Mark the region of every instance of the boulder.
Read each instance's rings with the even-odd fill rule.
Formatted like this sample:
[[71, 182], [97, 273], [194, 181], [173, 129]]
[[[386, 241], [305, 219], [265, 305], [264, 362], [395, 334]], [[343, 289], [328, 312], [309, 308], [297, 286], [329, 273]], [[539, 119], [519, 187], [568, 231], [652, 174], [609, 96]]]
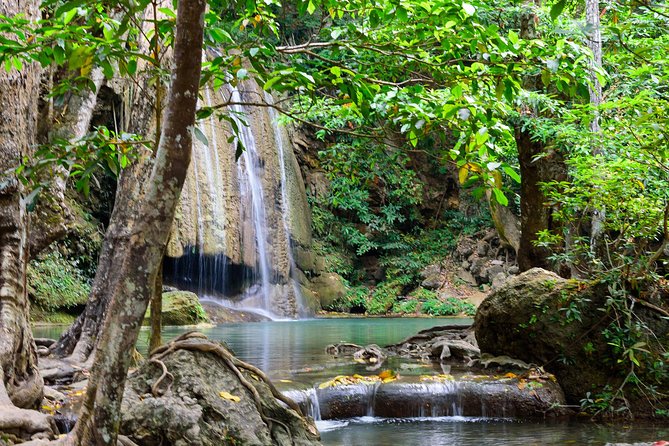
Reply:
[[[171, 291], [162, 294], [162, 323], [164, 326], [177, 325], [193, 325], [210, 322], [208, 317], [201, 304], [197, 295], [191, 292], [185, 291]], [[149, 309], [145, 317], [145, 323], [148, 323], [149, 317]]]
[[434, 264], [426, 267], [420, 272], [421, 282], [421, 286], [426, 289], [435, 290], [440, 288], [445, 282], [445, 278], [443, 277], [441, 268], [439, 264]]
[[223, 345], [200, 339], [189, 339], [171, 344], [182, 346], [164, 356], [155, 355], [128, 378], [123, 400], [121, 426], [121, 432], [135, 442], [144, 446], [172, 445], [177, 446], [188, 445], [211, 446], [243, 444], [248, 445], [293, 445], [304, 446], [319, 445], [319, 435], [312, 421], [308, 420], [278, 400], [274, 395], [279, 395], [265, 378], [245, 367]]
[[311, 289], [315, 292], [319, 299], [322, 308], [329, 308], [334, 302], [334, 301], [345, 296], [347, 291], [346, 285], [344, 283], [344, 279], [339, 275], [335, 273], [324, 273], [311, 280]]
[[[555, 375], [561, 385], [570, 404], [579, 404], [588, 392], [598, 393], [607, 385], [617, 389], [629, 370], [624, 364], [620, 364], [614, 359], [613, 348], [602, 333], [613, 321], [611, 314], [602, 311], [611, 293], [606, 283], [589, 283], [564, 279], [553, 273], [539, 268], [535, 268], [516, 276], [512, 276], [484, 300], [477, 311], [474, 327], [480, 351], [496, 356], [505, 355], [522, 360], [531, 365], [541, 366]], [[658, 312], [638, 304], [633, 311], [640, 322], [651, 329], [658, 340], [669, 339], [669, 321]], [[642, 412], [645, 399], [629, 400], [630, 409]], [[659, 391], [667, 393], [666, 386]]]

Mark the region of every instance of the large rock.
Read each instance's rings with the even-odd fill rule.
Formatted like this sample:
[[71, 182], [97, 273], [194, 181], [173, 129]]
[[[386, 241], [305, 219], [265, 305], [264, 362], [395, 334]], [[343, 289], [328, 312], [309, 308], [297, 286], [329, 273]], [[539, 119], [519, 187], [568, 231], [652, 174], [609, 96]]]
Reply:
[[[123, 399], [121, 432], [143, 446], [171, 445], [176, 446], [196, 445], [201, 446], [237, 445], [289, 445], [308, 446], [320, 444], [318, 433], [312, 422], [304, 418], [275, 399], [266, 382], [241, 367], [241, 375], [256, 391], [264, 419], [259, 410], [255, 397], [225, 360], [213, 352], [178, 349], [161, 360], [173, 378], [170, 386], [167, 380], [158, 385], [160, 392], [153, 388], [163, 373], [161, 364], [147, 362], [128, 379]], [[205, 341], [204, 350], [215, 348], [219, 345]], [[193, 340], [197, 344], [203, 341]]]
[[[475, 333], [481, 351], [497, 356], [505, 355], [541, 366], [555, 375], [565, 392], [568, 402], [578, 404], [588, 392], [597, 393], [607, 384], [617, 389], [629, 370], [628, 365], [618, 364], [614, 357], [609, 339], [605, 339], [601, 332], [613, 322], [614, 311], [608, 314], [602, 311], [610, 294], [607, 284], [587, 283], [563, 279], [555, 274], [538, 268], [534, 268], [508, 280], [490, 294], [481, 304], [475, 318]], [[666, 341], [669, 337], [669, 322], [660, 314], [640, 305], [635, 308], [635, 316], [653, 330], [657, 339]], [[631, 401], [632, 409], [643, 410], [643, 401]], [[658, 389], [666, 393], [668, 389]]]
[[347, 291], [346, 285], [344, 283], [344, 279], [336, 273], [324, 273], [311, 280], [311, 288], [316, 294], [320, 300], [321, 307], [325, 309], [331, 306], [337, 299], [345, 296]]
[[[163, 293], [162, 298], [162, 324], [166, 326], [173, 325], [194, 325], [209, 322], [207, 315], [200, 303], [198, 296], [192, 292], [184, 291], [173, 291]], [[147, 319], [149, 314], [147, 310]]]

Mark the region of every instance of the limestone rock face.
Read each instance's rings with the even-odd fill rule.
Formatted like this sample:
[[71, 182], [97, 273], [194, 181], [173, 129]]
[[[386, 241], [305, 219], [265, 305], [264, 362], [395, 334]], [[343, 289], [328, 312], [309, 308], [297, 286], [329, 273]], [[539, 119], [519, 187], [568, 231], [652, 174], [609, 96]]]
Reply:
[[335, 273], [325, 273], [318, 276], [311, 281], [311, 288], [318, 297], [322, 308], [330, 307], [336, 299], [343, 297], [348, 292], [341, 276]]
[[242, 445], [262, 446], [269, 445], [289, 445], [308, 446], [320, 444], [317, 431], [311, 422], [281, 404], [273, 397], [268, 386], [261, 380], [256, 380], [245, 370], [241, 372], [247, 381], [257, 390], [266, 422], [262, 417], [251, 391], [243, 385], [239, 378], [223, 359], [209, 352], [178, 350], [161, 360], [174, 379], [162, 396], [153, 396], [152, 387], [163, 373], [162, 367], [148, 362], [129, 377], [123, 399], [121, 432], [137, 443], [145, 446], [172, 445], [176, 446], [195, 445], [201, 446]]
[[[617, 388], [625, 375], [625, 371], [611, 361], [611, 347], [601, 333], [612, 322], [601, 309], [605, 307], [609, 292], [606, 284], [590, 284], [564, 279], [553, 273], [539, 268], [534, 268], [511, 278], [492, 291], [480, 306], [475, 318], [475, 333], [481, 352], [489, 353], [496, 356], [507, 355], [544, 368], [555, 375], [563, 388], [569, 404], [577, 404], [590, 392], [597, 390], [608, 384]], [[646, 308], [639, 306], [634, 309], [639, 321], [652, 329], [658, 339], [667, 339], [669, 335], [669, 322]]]
[[[230, 124], [213, 116], [202, 121], [196, 134], [193, 159], [177, 213], [167, 251], [168, 257], [182, 262], [177, 273], [182, 281], [176, 283], [204, 294], [214, 294], [233, 297], [243, 293], [264, 277], [269, 286], [265, 286], [264, 293], [273, 295], [270, 306], [265, 309], [284, 317], [295, 317], [301, 308], [314, 306], [309, 302], [300, 302], [299, 286], [294, 285], [297, 267], [305, 271], [312, 267], [309, 253], [312, 245], [311, 215], [301, 174], [287, 130], [276, 124], [277, 114], [271, 107], [246, 107], [233, 110], [241, 131], [236, 135], [245, 147], [241, 155]], [[240, 100], [250, 102], [272, 101], [255, 82], [247, 81], [237, 87]], [[219, 91], [203, 91], [203, 106], [213, 106], [228, 99], [233, 93], [229, 86]]]

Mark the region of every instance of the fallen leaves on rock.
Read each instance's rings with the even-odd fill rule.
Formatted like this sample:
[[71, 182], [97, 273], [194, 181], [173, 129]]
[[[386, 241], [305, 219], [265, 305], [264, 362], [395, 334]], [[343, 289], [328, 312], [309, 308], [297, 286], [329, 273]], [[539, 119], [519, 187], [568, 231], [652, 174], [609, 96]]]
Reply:
[[443, 382], [454, 381], [454, 377], [452, 375], [448, 374], [440, 374], [438, 375], [421, 375], [419, 379], [422, 381]]
[[341, 375], [337, 376], [330, 380], [322, 383], [318, 387], [321, 389], [343, 385], [368, 384], [386, 383], [397, 380], [399, 376], [395, 371], [389, 370], [384, 370], [378, 375], [364, 376], [356, 374], [352, 375], [353, 376]]
[[228, 392], [224, 391], [219, 392], [219, 396], [227, 400], [234, 402], [240, 402], [241, 400], [241, 398], [237, 396], [233, 395]]

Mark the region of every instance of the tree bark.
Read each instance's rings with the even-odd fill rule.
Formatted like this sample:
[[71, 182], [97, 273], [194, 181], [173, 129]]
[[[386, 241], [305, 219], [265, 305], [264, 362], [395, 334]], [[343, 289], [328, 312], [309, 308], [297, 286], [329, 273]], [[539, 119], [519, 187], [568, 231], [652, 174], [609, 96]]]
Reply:
[[[29, 305], [26, 286], [26, 271], [28, 256], [27, 232], [29, 221], [22, 195], [23, 187], [11, 170], [19, 166], [23, 157], [30, 154], [35, 143], [40, 75], [39, 65], [29, 62], [21, 72], [0, 70], [0, 376], [0, 405], [12, 404], [22, 408], [35, 408], [42, 400], [43, 382], [36, 366], [37, 362], [36, 351], [29, 323]], [[30, 19], [39, 18], [38, 2], [34, 0], [13, 0], [0, 2], [0, 14], [11, 17], [20, 12]]]
[[[515, 134], [521, 177], [521, 231], [517, 259], [520, 272], [536, 267], [552, 270], [548, 257], [551, 251], [534, 245], [539, 231], [555, 229], [555, 225], [552, 218], [552, 209], [546, 205], [548, 201], [541, 188], [540, 183], [565, 179], [567, 170], [562, 154], [556, 151], [547, 152], [544, 142], [533, 138], [531, 131], [531, 125], [524, 125], [520, 123], [515, 126]], [[525, 10], [521, 15], [521, 38], [526, 39], [534, 39], [538, 38], [537, 24], [538, 18], [533, 8], [538, 2], [526, 1]], [[537, 90], [541, 89], [539, 76], [528, 76], [524, 81], [524, 88], [528, 90]], [[527, 108], [523, 112], [522, 120], [531, 120], [537, 117], [538, 111]]]
[[125, 381], [133, 350], [163, 256], [177, 204], [191, 158], [192, 146], [191, 130], [194, 125], [202, 56], [203, 22], [206, 0], [179, 1], [174, 52], [176, 65], [172, 75], [172, 83], [162, 127], [161, 140], [150, 177], [145, 186], [143, 197], [131, 219], [131, 232], [121, 248], [122, 256], [115, 256], [107, 287], [111, 290], [112, 299], [97, 346], [96, 358], [79, 419], [71, 438], [78, 445], [115, 445], [120, 421], [120, 409]]
[[[586, 24], [590, 31], [587, 38], [587, 44], [589, 48], [593, 53], [593, 57], [590, 62], [590, 84], [589, 89], [590, 103], [594, 109], [590, 128], [592, 135], [591, 153], [595, 156], [602, 154], [600, 119], [600, 114], [598, 109], [602, 102], [602, 87], [595, 72], [602, 67], [602, 47], [600, 23], [600, 17], [599, 0], [586, 0]], [[591, 238], [591, 250], [594, 252], [601, 252], [600, 246], [604, 228], [605, 216], [605, 208], [593, 210], [590, 224]]]
[[[111, 298], [111, 293], [107, 284], [113, 274], [114, 265], [127, 254], [121, 251], [125, 248], [132, 232], [133, 219], [143, 197], [143, 187], [151, 171], [153, 160], [153, 153], [145, 152], [133, 163], [121, 172], [118, 182], [114, 208], [110, 220], [110, 224], [106, 232], [101, 251], [95, 277], [85, 309], [51, 349], [55, 355], [61, 357], [68, 356], [72, 362], [84, 363], [92, 353]], [[123, 124], [124, 129], [130, 133], [149, 135], [151, 126], [156, 126], [155, 120], [159, 113], [153, 113], [159, 105], [155, 100], [163, 94], [151, 94], [151, 80], [148, 74], [140, 77], [139, 81], [126, 90], [126, 114], [128, 120]], [[143, 23], [145, 27], [144, 35], [153, 27], [155, 9], [148, 8]], [[149, 42], [141, 40], [139, 50], [148, 55], [151, 50]], [[140, 60], [138, 72], [144, 70], [150, 71], [153, 67], [149, 66], [147, 62]], [[160, 59], [171, 61], [164, 48]], [[162, 88], [160, 82], [155, 82], [157, 88]]]
[[516, 127], [516, 138], [521, 176], [521, 230], [520, 243], [517, 258], [519, 269], [523, 272], [534, 267], [538, 267], [550, 270], [552, 266], [548, 259], [550, 251], [546, 249], [535, 245], [538, 232], [545, 230], [555, 230], [556, 226], [552, 218], [552, 209], [546, 205], [547, 199], [540, 186], [541, 183], [555, 180], [559, 181], [566, 179], [566, 169], [563, 157], [555, 151], [546, 154], [546, 149], [541, 141], [533, 140], [529, 132]]
[[[71, 213], [65, 201], [65, 193], [69, 170], [62, 166], [54, 165], [49, 173], [41, 176], [50, 184], [41, 194], [32, 217], [32, 229], [30, 235], [30, 255], [32, 259], [53, 242], [65, 236], [72, 218]], [[87, 89], [73, 94], [57, 111], [57, 116], [51, 126], [48, 138], [50, 143], [57, 139], [73, 141], [80, 139], [88, 132], [93, 112], [97, 103], [98, 92], [104, 81], [104, 76], [102, 70], [96, 67], [91, 72], [90, 78], [96, 90]]]

